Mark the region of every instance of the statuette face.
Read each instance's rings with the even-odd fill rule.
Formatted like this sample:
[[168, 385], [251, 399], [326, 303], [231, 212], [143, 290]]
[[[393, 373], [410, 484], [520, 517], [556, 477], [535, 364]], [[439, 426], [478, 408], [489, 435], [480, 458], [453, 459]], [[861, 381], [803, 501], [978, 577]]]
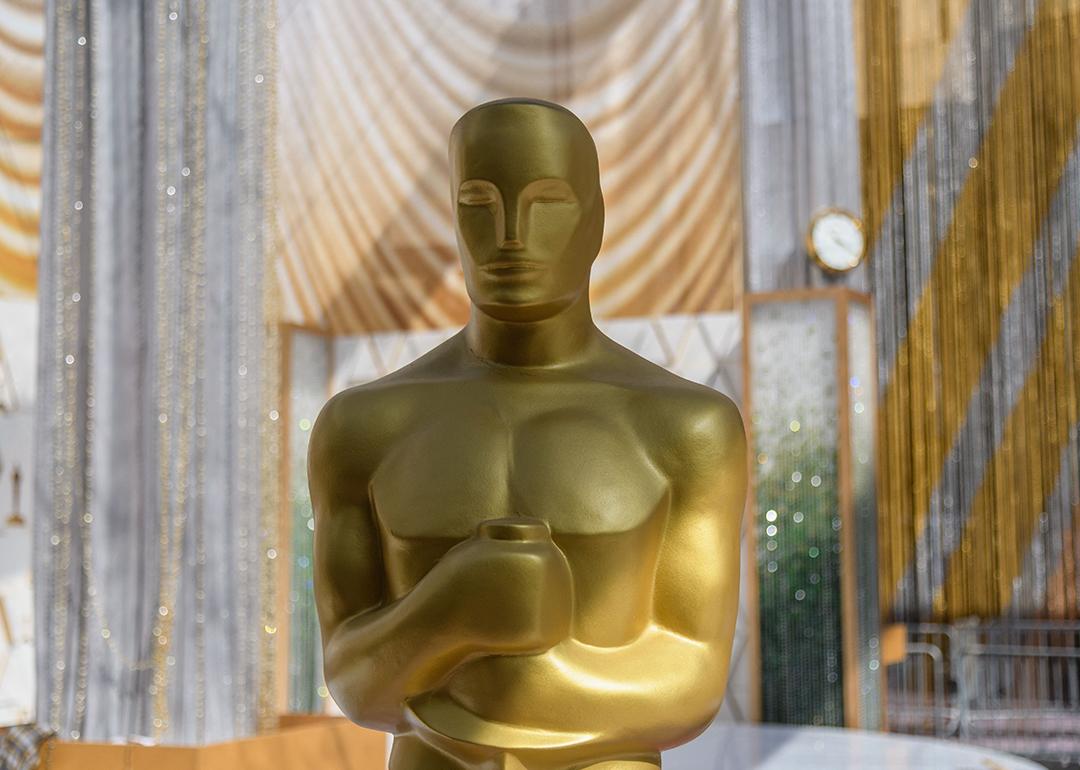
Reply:
[[738, 598], [739, 535], [746, 483], [745, 441], [739, 412], [722, 394], [679, 378], [622, 348], [597, 330], [589, 309], [587, 281], [603, 235], [603, 205], [595, 147], [584, 125], [569, 111], [551, 103], [520, 99], [487, 103], [468, 112], [453, 129], [450, 143], [452, 204], [472, 315], [462, 332], [392, 376], [338, 394], [326, 405], [312, 432], [308, 469], [315, 515], [316, 597], [323, 637], [326, 680], [338, 704], [355, 722], [396, 733], [393, 770], [516, 768], [544, 770], [658, 768], [661, 750], [688, 740], [710, 723], [723, 697]]
[[589, 271], [602, 243], [604, 213], [595, 148], [585, 127], [564, 110], [519, 102], [516, 109], [483, 107], [469, 113], [455, 126], [450, 139], [451, 185], [455, 195], [456, 229], [468, 293], [474, 305], [493, 317], [509, 320], [538, 320], [567, 308], [587, 282]]

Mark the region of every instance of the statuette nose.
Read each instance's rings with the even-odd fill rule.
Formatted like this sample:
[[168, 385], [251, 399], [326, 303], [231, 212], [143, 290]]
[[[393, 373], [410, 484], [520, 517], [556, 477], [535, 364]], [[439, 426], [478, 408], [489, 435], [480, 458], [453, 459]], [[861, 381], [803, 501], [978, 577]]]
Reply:
[[512, 201], [508, 201], [504, 213], [504, 224], [500, 249], [510, 251], [524, 249], [524, 243], [519, 239], [520, 234], [519, 230], [520, 224], [516, 205]]

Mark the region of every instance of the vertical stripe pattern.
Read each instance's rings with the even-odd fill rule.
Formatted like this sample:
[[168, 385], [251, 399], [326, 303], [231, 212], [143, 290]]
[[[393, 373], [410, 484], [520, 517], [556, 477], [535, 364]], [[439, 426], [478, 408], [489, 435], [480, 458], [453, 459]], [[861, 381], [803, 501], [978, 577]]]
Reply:
[[[1075, 303], [1080, 213], [1080, 82], [1074, 71], [1080, 52], [1080, 0], [1015, 0], [904, 4], [891, 0], [862, 7], [864, 200], [872, 230], [882, 404], [881, 544], [883, 608], [902, 620], [1006, 614], [1076, 616], [1076, 551], [1064, 546], [1076, 542], [1076, 432], [1079, 326]], [[936, 37], [929, 38], [902, 20], [918, 5], [931, 18], [940, 4]], [[942, 62], [932, 88], [911, 88], [929, 58]]]

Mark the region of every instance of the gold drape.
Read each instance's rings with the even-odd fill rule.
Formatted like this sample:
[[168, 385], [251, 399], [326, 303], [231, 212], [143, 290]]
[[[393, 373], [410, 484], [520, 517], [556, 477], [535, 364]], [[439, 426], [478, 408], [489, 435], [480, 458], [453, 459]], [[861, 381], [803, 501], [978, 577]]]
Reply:
[[0, 0], [0, 296], [33, 293], [36, 286], [41, 196], [41, 136], [43, 113], [44, 53], [44, 0]]
[[502, 96], [536, 96], [564, 103], [582, 117], [597, 140], [608, 214], [604, 250], [594, 269], [593, 305], [600, 316], [733, 310], [741, 288], [741, 235], [738, 96], [738, 25], [735, 0], [559, 0], [534, 4], [495, 0], [369, 0], [348, 3], [316, 0], [291, 5], [281, 24], [281, 191], [282, 273], [287, 319], [343, 332], [442, 327], [461, 322], [468, 313], [450, 218], [446, 141], [455, 118], [474, 104]]

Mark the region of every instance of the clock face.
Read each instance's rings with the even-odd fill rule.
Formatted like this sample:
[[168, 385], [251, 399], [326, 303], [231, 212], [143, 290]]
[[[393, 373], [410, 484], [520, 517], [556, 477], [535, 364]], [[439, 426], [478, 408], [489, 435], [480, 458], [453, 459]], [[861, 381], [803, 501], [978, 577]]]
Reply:
[[817, 217], [811, 227], [810, 238], [813, 254], [825, 268], [839, 272], [851, 270], [860, 264], [865, 253], [866, 243], [861, 224], [854, 216], [846, 212], [836, 211], [827, 211]]

